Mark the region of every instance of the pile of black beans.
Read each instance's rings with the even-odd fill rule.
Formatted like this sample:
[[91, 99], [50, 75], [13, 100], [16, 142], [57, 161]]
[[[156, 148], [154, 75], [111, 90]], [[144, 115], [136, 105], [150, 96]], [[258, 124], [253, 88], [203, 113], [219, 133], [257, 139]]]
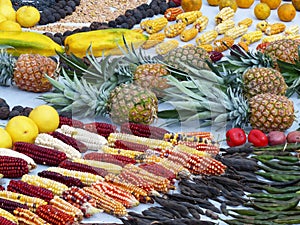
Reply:
[[20, 106], [22, 105], [18, 105], [14, 106], [11, 110], [9, 105], [4, 98], [0, 98], [0, 119], [3, 120], [11, 119], [12, 118], [19, 115], [28, 116], [32, 110], [32, 108], [30, 107], [24, 106], [26, 107]]

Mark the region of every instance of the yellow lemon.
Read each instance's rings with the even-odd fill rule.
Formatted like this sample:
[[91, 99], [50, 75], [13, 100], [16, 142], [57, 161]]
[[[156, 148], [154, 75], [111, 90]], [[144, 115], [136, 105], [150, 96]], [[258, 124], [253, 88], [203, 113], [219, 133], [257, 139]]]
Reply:
[[0, 22], [0, 31], [22, 31], [22, 29], [20, 25], [21, 24], [19, 24], [16, 22], [14, 22], [9, 20], [5, 20], [5, 21]]
[[265, 3], [258, 3], [254, 8], [254, 13], [256, 18], [260, 20], [264, 20], [268, 18], [270, 16], [271, 12], [271, 10], [269, 6]]
[[21, 141], [22, 142], [34, 143], [36, 136], [37, 138], [38, 132], [38, 128], [34, 121], [31, 119], [25, 116], [16, 116], [11, 119], [8, 122], [5, 128], [5, 129], [10, 135], [12, 139], [13, 143]]
[[12, 4], [10, 0], [0, 0], [0, 5], [1, 7], [5, 5], [12, 7]]
[[1, 5], [0, 10], [0, 14], [7, 18], [7, 20], [10, 20], [15, 22], [16, 20], [16, 12], [12, 6], [6, 5]]
[[55, 108], [51, 106], [47, 105], [41, 105], [36, 107], [30, 112], [29, 116], [37, 125], [40, 133], [43, 133], [55, 131], [58, 128], [59, 124], [59, 115]]
[[1, 128], [0, 129], [0, 148], [12, 148], [12, 139], [10, 135], [5, 129]]
[[16, 19], [19, 24], [23, 27], [29, 28], [34, 26], [39, 22], [40, 18], [40, 12], [35, 7], [31, 6], [23, 6], [19, 8], [16, 13]]
[[0, 15], [0, 23], [6, 20], [7, 20], [6, 17], [1, 14]]

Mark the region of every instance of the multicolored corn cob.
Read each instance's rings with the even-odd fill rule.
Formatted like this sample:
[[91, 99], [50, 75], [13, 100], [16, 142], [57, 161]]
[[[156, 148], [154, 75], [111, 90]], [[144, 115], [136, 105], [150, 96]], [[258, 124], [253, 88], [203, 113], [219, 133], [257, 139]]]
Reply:
[[173, 8], [169, 8], [165, 11], [164, 16], [168, 21], [175, 21], [177, 16], [182, 13], [184, 12], [181, 8], [177, 7], [171, 7]]
[[29, 209], [27, 205], [14, 201], [8, 199], [2, 198], [0, 198], [0, 208], [7, 211], [11, 213], [13, 213], [13, 212], [16, 208], [20, 208]]
[[36, 214], [43, 219], [49, 223], [53, 225], [70, 224], [74, 223], [75, 220], [74, 217], [58, 209], [52, 205], [48, 205], [50, 204], [46, 205], [43, 205], [38, 207], [36, 211]]
[[37, 166], [36, 162], [30, 157], [25, 154], [14, 151], [11, 149], [4, 148], [0, 148], [0, 156], [12, 156], [18, 158], [24, 159], [28, 164], [29, 168], [29, 170], [32, 170], [36, 168]]
[[5, 210], [0, 208], [0, 215], [3, 219], [4, 217], [5, 219], [10, 221], [14, 223], [14, 224], [18, 224], [18, 221], [16, 217], [12, 214]]
[[[94, 122], [90, 123], [88, 123], [84, 124], [84, 127], [82, 128], [91, 132], [96, 133], [106, 138], [108, 137], [110, 133], [117, 132], [117, 126], [108, 123], [102, 122]], [[148, 37], [147, 42], [149, 39]]]
[[9, 220], [6, 218], [2, 216], [0, 216], [0, 224], [5, 225], [16, 225], [19, 224], [14, 222], [10, 220]]
[[117, 148], [106, 146], [102, 146], [101, 151], [101, 152], [120, 156], [124, 156], [129, 158], [136, 159], [136, 157], [142, 154], [143, 154], [143, 152], [132, 150], [128, 150]]
[[52, 225], [48, 223], [36, 214], [29, 210], [20, 208], [17, 208], [14, 212], [15, 217], [17, 218], [20, 224], [27, 225]]
[[206, 143], [200, 143], [188, 141], [179, 141], [178, 144], [180, 145], [189, 146], [187, 147], [193, 148], [199, 151], [203, 151], [213, 156], [219, 154], [220, 150], [220, 146], [218, 144]]
[[83, 128], [84, 124], [84, 123], [78, 120], [63, 116], [59, 116], [59, 127], [63, 126], [61, 125], [66, 125], [78, 128]]
[[211, 143], [212, 141], [212, 136], [211, 132], [206, 132], [188, 133], [184, 133], [180, 132], [178, 133], [166, 133], [163, 138], [166, 141], [170, 142], [175, 145], [178, 144], [179, 141], [183, 141], [201, 143]]
[[152, 163], [143, 163], [139, 165], [139, 167], [149, 172], [150, 173], [154, 174], [158, 176], [164, 177], [171, 181], [173, 183], [176, 178], [176, 174], [174, 172], [163, 166], [158, 163], [154, 163], [154, 162]]
[[24, 160], [24, 159], [11, 156], [0, 156], [0, 174], [1, 174], [6, 178], [17, 178], [21, 177], [25, 174], [29, 173], [29, 167], [27, 161]]
[[160, 55], [164, 55], [175, 49], [179, 46], [179, 42], [175, 39], [171, 39], [166, 41], [165, 41], [156, 45], [155, 48], [156, 53]]
[[149, 147], [145, 145], [131, 142], [127, 141], [120, 140], [116, 140], [113, 144], [114, 145], [110, 147], [112, 147], [128, 150], [132, 150], [136, 151], [145, 152]]
[[106, 153], [94, 152], [89, 152], [84, 155], [83, 158], [87, 160], [95, 160], [97, 161], [110, 163], [118, 165], [122, 167], [129, 163], [134, 164], [138, 162], [134, 159], [129, 157], [118, 155]]
[[72, 162], [74, 162], [90, 166], [96, 168], [98, 168], [103, 169], [109, 173], [119, 174], [122, 169], [122, 167], [118, 165], [110, 163], [97, 161], [95, 160], [80, 159], [76, 159]]

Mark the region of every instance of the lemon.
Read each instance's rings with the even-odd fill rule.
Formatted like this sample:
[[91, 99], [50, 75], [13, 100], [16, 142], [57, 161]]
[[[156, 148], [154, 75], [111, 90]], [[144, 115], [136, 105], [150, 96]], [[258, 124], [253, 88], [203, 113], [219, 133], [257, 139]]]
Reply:
[[29, 28], [34, 26], [39, 22], [40, 18], [40, 12], [35, 7], [31, 6], [23, 6], [19, 8], [16, 13], [16, 19], [19, 24], [23, 27]]
[[5, 20], [5, 21], [0, 22], [0, 31], [22, 31], [22, 29], [20, 25], [21, 24], [19, 24], [16, 22], [14, 22], [9, 20]]
[[0, 129], [0, 148], [12, 148], [12, 139], [10, 135], [5, 129], [1, 128]]
[[5, 16], [7, 20], [10, 20], [15, 22], [16, 20], [16, 12], [12, 6], [6, 5], [1, 5], [0, 10], [0, 14], [4, 16], [4, 18]]
[[58, 128], [59, 124], [59, 115], [55, 108], [51, 106], [47, 105], [41, 105], [36, 107], [30, 112], [29, 116], [37, 125], [40, 133], [43, 133], [55, 131]]
[[5, 128], [5, 130], [10, 134], [13, 143], [21, 141], [22, 142], [34, 143], [36, 136], [37, 138], [38, 132], [38, 128], [34, 121], [31, 119], [25, 116], [16, 116], [11, 119], [8, 122]]
[[260, 20], [264, 20], [268, 18], [270, 16], [271, 12], [271, 10], [269, 6], [265, 3], [258, 3], [254, 8], [254, 13], [256, 18]]
[[5, 5], [8, 6], [12, 7], [12, 4], [10, 0], [0, 0], [0, 7], [5, 6]]
[[7, 20], [6, 17], [1, 14], [0, 15], [0, 23], [6, 20]]

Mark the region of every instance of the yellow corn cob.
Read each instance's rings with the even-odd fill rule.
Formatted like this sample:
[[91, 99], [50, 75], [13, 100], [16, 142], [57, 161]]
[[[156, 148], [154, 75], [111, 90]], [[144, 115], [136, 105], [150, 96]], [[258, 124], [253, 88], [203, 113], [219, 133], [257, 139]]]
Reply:
[[234, 39], [235, 39], [243, 35], [247, 32], [248, 28], [249, 27], [243, 26], [236, 26], [230, 29], [225, 32], [224, 37], [230, 37]]
[[196, 39], [196, 43], [199, 47], [199, 45], [208, 44], [210, 43], [217, 38], [218, 34], [218, 32], [214, 30], [209, 30], [211, 31], [207, 31], [203, 33], [198, 37]]
[[181, 41], [186, 42], [187, 42], [193, 39], [197, 36], [198, 32], [198, 30], [194, 27], [187, 29], [183, 31], [180, 35], [180, 37]]
[[248, 27], [250, 27], [252, 25], [253, 21], [251, 18], [246, 18], [244, 19], [239, 22], [238, 23], [239, 26], [244, 25]]
[[249, 51], [249, 45], [245, 42], [242, 41], [238, 42], [238, 45], [242, 48], [247, 52]]
[[106, 170], [111, 173], [118, 174], [119, 174], [122, 169], [122, 167], [118, 165], [110, 163], [93, 160], [77, 159], [74, 160], [74, 162], [76, 162], [87, 165], [99, 168], [102, 168]]
[[197, 20], [197, 18], [201, 17], [202, 15], [202, 13], [199, 10], [195, 11], [185, 12], [180, 14], [176, 17], [176, 21], [179, 23], [181, 22], [187, 25], [191, 24]]
[[298, 34], [300, 29], [299, 25], [293, 24], [295, 25], [291, 25], [287, 27], [286, 28], [284, 32], [287, 36], [288, 35]]
[[30, 157], [22, 153], [15, 151], [11, 149], [4, 148], [0, 148], [0, 156], [10, 156], [18, 158], [21, 158], [25, 160], [28, 164], [30, 170], [35, 169], [37, 166], [33, 159]]
[[164, 30], [164, 32], [166, 36], [166, 37], [171, 38], [178, 36], [186, 27], [186, 24], [184, 23], [176, 23], [174, 24], [168, 25]]
[[196, 46], [202, 48], [208, 52], [213, 51], [213, 45], [209, 44], [203, 44]]
[[145, 29], [147, 33], [151, 34], [156, 33], [160, 31], [168, 24], [168, 20], [164, 17], [158, 17], [160, 18], [153, 19], [149, 19], [147, 23], [145, 25]]
[[262, 37], [262, 43], [268, 42], [272, 42], [277, 40], [281, 40], [285, 38], [285, 36], [281, 33], [277, 34], [276, 34], [264, 37], [263, 39]]
[[178, 176], [180, 174], [186, 174], [186, 178], [187, 177], [191, 175], [189, 171], [182, 165], [178, 163], [167, 159], [168, 158], [164, 158], [160, 161], [156, 163], [170, 170], [175, 174]]
[[145, 20], [144, 20], [140, 22], [140, 28], [145, 31], [146, 29], [147, 24], [149, 21], [149, 19]]
[[259, 30], [263, 31], [261, 32], [265, 32], [265, 31], [268, 26], [269, 25], [267, 21], [260, 21], [262, 22], [258, 22], [256, 25], [256, 29]]
[[235, 15], [235, 11], [231, 8], [229, 7], [225, 7], [221, 9], [215, 17], [215, 23], [218, 24], [219, 24], [227, 20], [232, 19], [233, 19], [234, 15]]
[[148, 49], [151, 48], [164, 41], [166, 36], [165, 35], [164, 33], [156, 33], [149, 35], [149, 36], [148, 40], [145, 41], [141, 47], [144, 49]]
[[291, 34], [286, 36], [285, 35], [285, 39], [290, 39], [295, 40], [300, 39], [300, 34]]
[[203, 157], [211, 157], [211, 156], [208, 152], [196, 150], [195, 148], [192, 148], [185, 145], [180, 144], [176, 146], [175, 145], [174, 151], [181, 151], [195, 155], [197, 155]]
[[201, 16], [193, 23], [193, 27], [194, 27], [199, 30], [197, 31], [200, 32], [202, 31], [207, 27], [208, 23], [209, 20], [207, 16], [201, 15], [203, 16]]
[[266, 35], [272, 35], [280, 33], [284, 31], [286, 27], [285, 24], [281, 23], [273, 23], [275, 24], [270, 24], [266, 27], [265, 32]]
[[131, 158], [135, 158], [140, 155], [144, 153], [143, 152], [130, 150], [127, 150], [116, 148], [111, 147], [107, 146], [102, 146], [101, 150], [99, 151], [106, 153], [117, 155], [125, 156]]
[[0, 197], [6, 199], [13, 201], [14, 201], [27, 205], [31, 211], [35, 211], [38, 206], [47, 204], [47, 202], [42, 199], [36, 197], [32, 197], [27, 195], [21, 194], [15, 192], [9, 191], [0, 191]]
[[215, 25], [215, 29], [218, 33], [219, 34], [223, 34], [228, 30], [234, 27], [235, 26], [235, 22], [232, 19], [228, 19], [230, 20], [227, 20], [221, 23], [216, 26]]
[[17, 224], [19, 224], [18, 221], [18, 220], [14, 215], [7, 211], [1, 208], [0, 209], [0, 215], [8, 220], [9, 220]]
[[224, 37], [214, 41], [213, 44], [214, 44], [213, 49], [215, 51], [222, 52], [226, 50], [234, 44], [234, 39], [230, 37]]
[[256, 42], [262, 39], [263, 35], [262, 31], [260, 30], [255, 30], [257, 31], [252, 31], [245, 34], [241, 37], [240, 41], [244, 42], [248, 45], [252, 43]]
[[36, 214], [27, 209], [20, 208], [16, 208], [18, 209], [15, 209], [13, 213], [14, 213], [15, 216], [20, 223], [20, 224], [29, 225], [52, 225], [48, 223], [43, 219]]
[[156, 46], [155, 49], [156, 53], [162, 55], [166, 54], [172, 50], [178, 47], [179, 46], [179, 42], [177, 40], [173, 39], [174, 40], [169, 40], [161, 43]]

